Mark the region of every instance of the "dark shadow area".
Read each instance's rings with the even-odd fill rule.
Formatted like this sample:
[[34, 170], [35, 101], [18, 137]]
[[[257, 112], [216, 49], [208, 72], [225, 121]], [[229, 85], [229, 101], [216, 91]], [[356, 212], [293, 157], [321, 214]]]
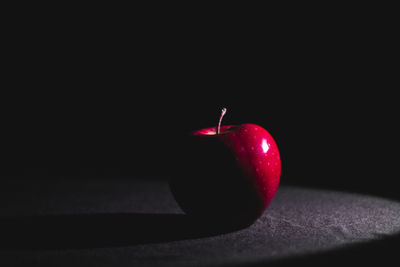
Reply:
[[164, 242], [212, 236], [237, 230], [235, 228], [215, 225], [193, 219], [183, 214], [145, 214], [133, 213], [131, 214], [90, 214], [68, 215], [22, 216], [14, 217], [0, 218], [0, 249], [4, 250], [17, 249], [34, 249], [89, 248], [110, 247], [127, 246], [141, 244]]

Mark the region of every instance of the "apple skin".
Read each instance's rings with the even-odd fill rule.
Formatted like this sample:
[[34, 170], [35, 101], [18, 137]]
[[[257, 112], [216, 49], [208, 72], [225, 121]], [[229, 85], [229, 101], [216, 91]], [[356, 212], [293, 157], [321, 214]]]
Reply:
[[180, 165], [179, 170], [170, 181], [170, 188], [177, 202], [185, 213], [202, 221], [234, 227], [245, 227], [250, 225], [260, 217], [271, 202], [278, 188], [281, 172], [281, 161], [277, 145], [271, 135], [263, 128], [254, 124], [235, 125], [222, 126], [219, 134], [215, 134], [216, 127], [203, 129], [192, 132], [182, 140], [182, 145], [177, 153], [182, 156], [178, 161]]

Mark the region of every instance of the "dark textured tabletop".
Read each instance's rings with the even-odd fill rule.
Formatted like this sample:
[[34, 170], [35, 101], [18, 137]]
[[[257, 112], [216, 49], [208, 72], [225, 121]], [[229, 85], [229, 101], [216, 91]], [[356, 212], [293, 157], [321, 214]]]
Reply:
[[280, 264], [307, 259], [332, 260], [338, 257], [363, 257], [380, 247], [388, 253], [397, 242], [400, 229], [400, 203], [392, 200], [359, 194], [286, 186], [281, 186], [273, 202], [261, 218], [249, 228], [231, 231], [209, 227], [189, 220], [181, 211], [173, 199], [166, 182], [160, 181], [134, 181], [127, 179], [90, 180], [70, 179], [39, 182], [15, 179], [0, 188], [0, 266], [223, 266], [227, 265], [262, 266], [266, 264]]

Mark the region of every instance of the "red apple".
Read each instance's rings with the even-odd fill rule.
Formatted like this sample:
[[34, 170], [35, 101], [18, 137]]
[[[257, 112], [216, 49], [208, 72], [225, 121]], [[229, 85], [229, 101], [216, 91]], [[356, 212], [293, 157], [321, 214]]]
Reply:
[[184, 138], [182, 150], [178, 153], [183, 156], [179, 161], [181, 170], [170, 182], [170, 188], [176, 200], [185, 213], [195, 217], [233, 226], [248, 226], [260, 217], [272, 200], [278, 188], [281, 172], [281, 164], [279, 151], [273, 137], [263, 128], [254, 124], [248, 124], [220, 126], [222, 117], [227, 110], [223, 109], [218, 126], [194, 131]]

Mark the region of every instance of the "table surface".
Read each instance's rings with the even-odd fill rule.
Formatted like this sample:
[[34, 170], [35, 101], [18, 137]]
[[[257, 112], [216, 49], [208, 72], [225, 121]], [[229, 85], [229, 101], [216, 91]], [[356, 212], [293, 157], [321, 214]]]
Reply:
[[383, 246], [387, 252], [397, 243], [400, 230], [400, 203], [392, 200], [365, 195], [297, 187], [281, 186], [273, 202], [261, 218], [249, 228], [233, 231], [214, 229], [191, 221], [181, 211], [173, 199], [166, 182], [122, 179], [94, 180], [49, 180], [40, 182], [15, 179], [0, 188], [0, 266], [205, 266], [261, 266], [266, 263], [277, 264], [305, 259], [335, 259], [337, 250], [343, 255], [360, 257], [359, 248], [365, 249], [363, 255]]

